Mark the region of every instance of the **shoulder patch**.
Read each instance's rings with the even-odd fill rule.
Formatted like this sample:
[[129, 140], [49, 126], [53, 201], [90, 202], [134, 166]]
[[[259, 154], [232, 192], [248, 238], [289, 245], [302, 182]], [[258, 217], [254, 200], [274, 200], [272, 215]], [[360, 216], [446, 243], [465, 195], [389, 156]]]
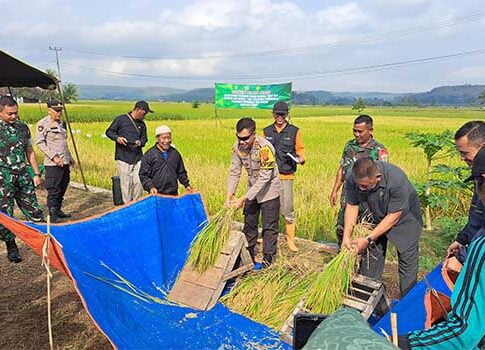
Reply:
[[267, 146], [263, 146], [260, 150], [260, 168], [263, 169], [271, 169], [275, 168], [275, 156], [273, 152], [270, 147], [266, 145]]

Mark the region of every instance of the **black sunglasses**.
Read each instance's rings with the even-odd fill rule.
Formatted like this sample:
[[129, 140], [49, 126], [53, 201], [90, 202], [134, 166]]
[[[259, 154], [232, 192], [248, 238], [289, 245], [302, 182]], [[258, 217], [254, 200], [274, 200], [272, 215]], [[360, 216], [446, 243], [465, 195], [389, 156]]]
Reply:
[[275, 112], [276, 116], [283, 117], [287, 115], [287, 113], [276, 113]]
[[237, 139], [240, 141], [245, 141], [249, 140], [249, 138], [253, 135], [251, 134], [247, 136], [241, 137], [236, 134]]

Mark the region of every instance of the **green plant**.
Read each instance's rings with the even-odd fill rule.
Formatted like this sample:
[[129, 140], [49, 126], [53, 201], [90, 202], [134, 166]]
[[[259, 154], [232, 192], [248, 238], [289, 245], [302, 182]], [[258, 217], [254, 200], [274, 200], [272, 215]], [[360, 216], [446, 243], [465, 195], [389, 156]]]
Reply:
[[364, 99], [360, 97], [356, 98], [353, 105], [352, 110], [357, 110], [357, 113], [360, 114], [366, 107]]
[[426, 182], [421, 184], [417, 184], [417, 188], [420, 190], [421, 196], [421, 202], [425, 208], [425, 222], [427, 231], [432, 229], [431, 206], [442, 202], [442, 198], [438, 196], [432, 196], [432, 187], [436, 185], [436, 180], [433, 179], [433, 162], [449, 157], [452, 154], [454, 145], [452, 141], [454, 136], [450, 130], [445, 131], [440, 133], [425, 133], [415, 132], [406, 134], [406, 138], [411, 140], [412, 147], [421, 148], [425, 155], [427, 164], [426, 165]]

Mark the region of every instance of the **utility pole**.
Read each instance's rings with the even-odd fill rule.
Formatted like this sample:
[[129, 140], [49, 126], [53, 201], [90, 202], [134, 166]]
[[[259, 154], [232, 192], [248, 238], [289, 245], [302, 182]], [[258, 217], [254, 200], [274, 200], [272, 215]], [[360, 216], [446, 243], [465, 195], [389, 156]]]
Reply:
[[61, 71], [60, 64], [59, 53], [63, 48], [54, 46], [54, 47], [49, 46], [49, 50], [55, 51], [57, 66], [58, 76], [57, 87], [63, 104], [63, 108], [65, 113], [66, 121], [70, 135], [73, 145], [75, 153], [77, 164], [79, 168], [83, 184], [86, 191], [89, 191], [87, 185], [82, 167], [78, 152], [77, 147], [71, 126], [67, 110], [65, 103], [62, 86]]

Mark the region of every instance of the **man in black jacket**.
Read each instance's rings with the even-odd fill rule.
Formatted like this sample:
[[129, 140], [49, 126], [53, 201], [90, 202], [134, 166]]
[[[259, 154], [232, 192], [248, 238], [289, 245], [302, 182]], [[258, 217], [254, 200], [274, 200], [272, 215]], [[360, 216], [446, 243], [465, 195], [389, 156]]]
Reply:
[[155, 135], [157, 140], [156, 144], [144, 154], [141, 160], [141, 165], [139, 173], [139, 177], [144, 189], [152, 194], [178, 195], [178, 184], [177, 180], [186, 188], [188, 192], [194, 192], [190, 185], [186, 170], [180, 153], [175, 148], [171, 146], [172, 140], [170, 127], [166, 126], [157, 127]]
[[132, 112], [118, 116], [106, 131], [107, 137], [116, 142], [115, 159], [118, 172], [120, 179], [123, 202], [127, 203], [138, 198], [142, 195], [143, 189], [138, 176], [142, 155], [142, 149], [145, 145], [147, 141], [147, 135], [146, 126], [143, 120], [147, 113], [153, 113], [146, 101], [137, 101]]

